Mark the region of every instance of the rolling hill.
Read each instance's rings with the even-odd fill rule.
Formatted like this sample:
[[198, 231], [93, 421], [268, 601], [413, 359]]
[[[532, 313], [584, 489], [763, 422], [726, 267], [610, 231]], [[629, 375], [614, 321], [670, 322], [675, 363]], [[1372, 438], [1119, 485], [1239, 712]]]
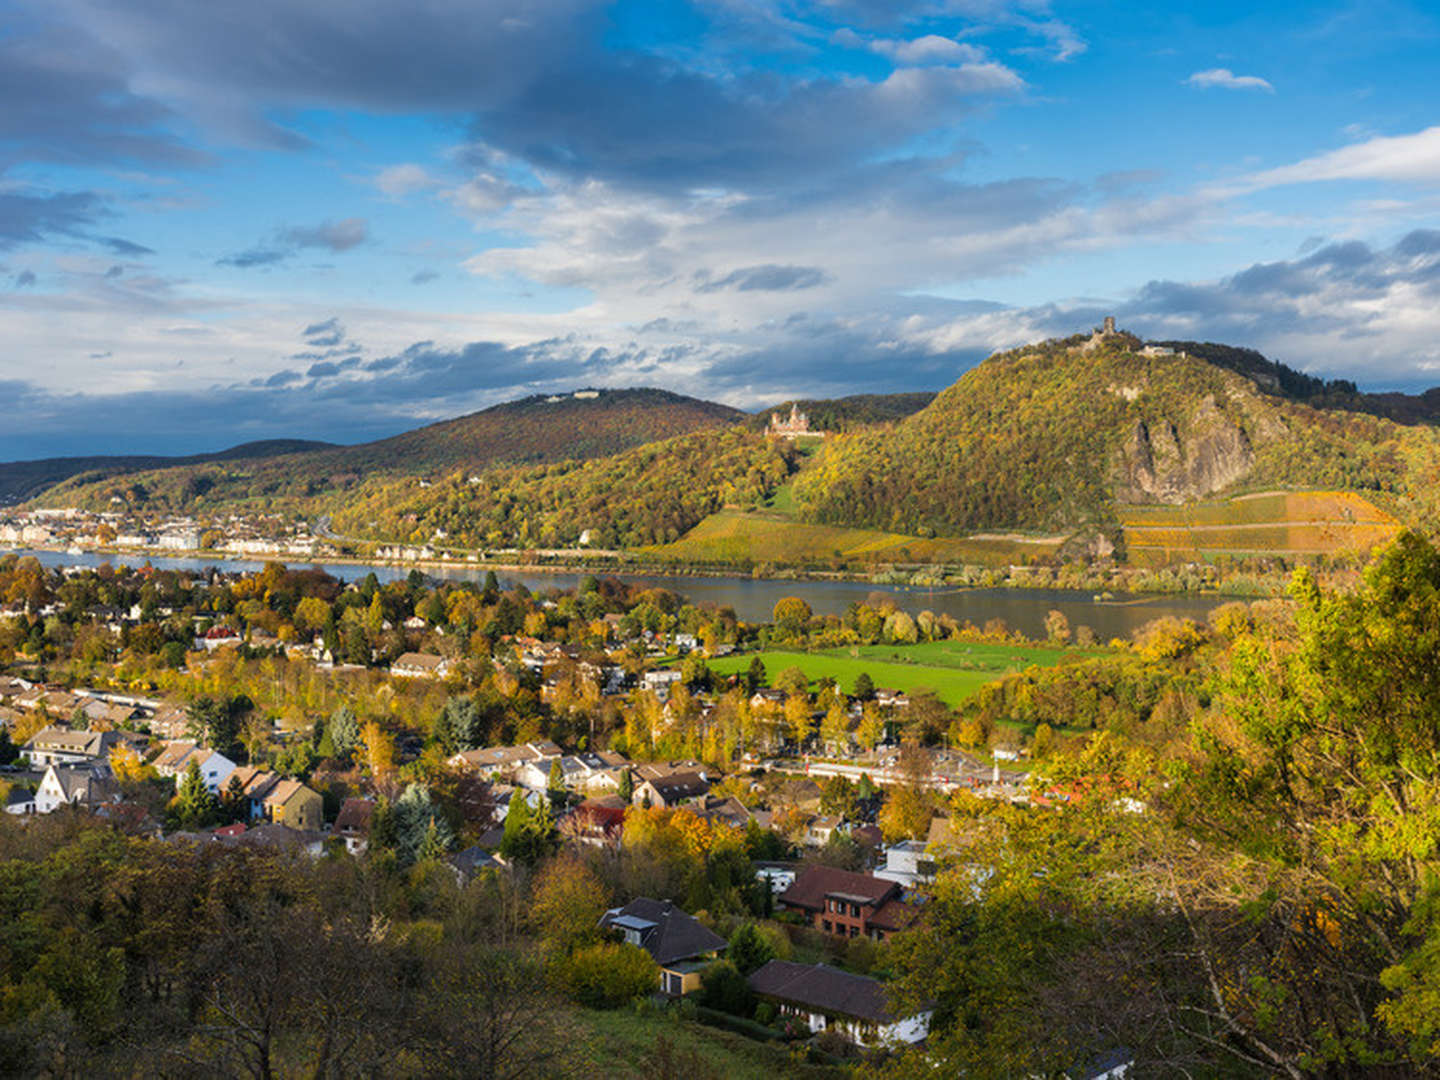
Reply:
[[255, 457], [164, 468], [147, 467], [121, 475], [82, 473], [43, 493], [41, 504], [109, 508], [117, 498], [130, 509], [148, 512], [189, 512], [213, 507], [256, 508], [308, 512], [373, 477], [431, 476], [511, 464], [545, 463], [610, 456], [639, 445], [707, 429], [726, 427], [745, 420], [746, 414], [729, 407], [657, 389], [581, 390], [563, 395], [536, 395], [369, 443], [269, 457]]
[[184, 456], [145, 455], [64, 457], [0, 463], [0, 505], [21, 502], [48, 488], [80, 474], [88, 474], [93, 477], [118, 475], [140, 471], [245, 459], [253, 460], [336, 448], [335, 444], [297, 439], [278, 439], [249, 442], [215, 453]]

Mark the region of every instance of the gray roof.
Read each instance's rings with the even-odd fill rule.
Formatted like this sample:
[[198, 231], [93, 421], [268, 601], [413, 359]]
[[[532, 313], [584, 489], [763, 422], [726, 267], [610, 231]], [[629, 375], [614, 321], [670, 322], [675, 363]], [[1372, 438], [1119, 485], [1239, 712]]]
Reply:
[[748, 978], [750, 989], [758, 995], [772, 997], [825, 1014], [857, 1018], [877, 1023], [891, 1023], [896, 1017], [888, 1010], [883, 984], [874, 979], [842, 971], [824, 964], [808, 965], [772, 959]]
[[[638, 898], [623, 907], [607, 912], [600, 922], [601, 927], [627, 928], [625, 920], [633, 924], [628, 927], [641, 933], [641, 945], [662, 966], [725, 949], [728, 942], [669, 901], [658, 901], [647, 898]], [[634, 922], [651, 924], [649, 929], [640, 929]]]

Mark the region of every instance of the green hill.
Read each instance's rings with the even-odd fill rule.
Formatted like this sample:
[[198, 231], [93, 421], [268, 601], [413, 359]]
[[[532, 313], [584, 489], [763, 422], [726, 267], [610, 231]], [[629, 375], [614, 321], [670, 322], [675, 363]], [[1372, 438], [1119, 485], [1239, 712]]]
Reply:
[[793, 497], [800, 517], [818, 523], [863, 526], [919, 535], [959, 535], [988, 529], [1065, 530], [1115, 525], [1118, 506], [1169, 504], [1268, 488], [1358, 491], [1388, 498], [1408, 520], [1425, 520], [1433, 509], [1440, 466], [1440, 434], [1429, 424], [1402, 425], [1358, 410], [1320, 409], [1263, 389], [1253, 379], [1193, 355], [1142, 353], [1138, 338], [1119, 333], [1093, 341], [1081, 336], [997, 354], [967, 373], [926, 408], [886, 430], [861, 431], [831, 439], [794, 482]]
[[587, 390], [561, 395], [537, 395], [370, 443], [302, 453], [164, 468], [144, 467], [137, 471], [81, 474], [43, 493], [37, 501], [43, 505], [76, 505], [95, 509], [111, 507], [116, 497], [131, 509], [149, 512], [201, 511], [214, 508], [259, 508], [308, 513], [372, 478], [443, 475], [455, 471], [479, 471], [501, 464], [542, 463], [609, 456], [639, 445], [701, 430], [730, 426], [747, 415], [731, 408], [658, 389]]

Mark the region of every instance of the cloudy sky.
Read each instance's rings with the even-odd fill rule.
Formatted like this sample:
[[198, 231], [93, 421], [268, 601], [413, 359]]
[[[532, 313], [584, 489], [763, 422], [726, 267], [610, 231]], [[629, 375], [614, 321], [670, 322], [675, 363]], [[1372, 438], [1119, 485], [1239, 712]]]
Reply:
[[1376, 389], [1440, 385], [1440, 21], [1431, 5], [1395, 3], [1113, 5], [1037, 0], [212, 0], [0, 0], [0, 386], [9, 393], [0, 459], [101, 452], [192, 452], [278, 435], [358, 442], [532, 392], [586, 385], [655, 385], [752, 408], [781, 398], [943, 387], [993, 349], [1089, 327], [1111, 311], [1138, 334], [1247, 344], [1295, 366]]

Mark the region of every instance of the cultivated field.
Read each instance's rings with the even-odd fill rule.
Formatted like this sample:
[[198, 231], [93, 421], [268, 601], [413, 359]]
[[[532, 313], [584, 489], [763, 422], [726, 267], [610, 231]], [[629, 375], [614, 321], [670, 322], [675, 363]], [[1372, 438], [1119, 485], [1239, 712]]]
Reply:
[[1243, 496], [1221, 501], [1174, 506], [1118, 507], [1128, 552], [1134, 562], [1150, 563], [1228, 555], [1316, 555], [1366, 551], [1391, 539], [1401, 526], [1398, 520], [1363, 497], [1349, 492], [1277, 492]]
[[1023, 563], [1033, 558], [1052, 555], [1060, 542], [1053, 540], [923, 538], [878, 530], [809, 524], [797, 521], [782, 512], [789, 500], [779, 498], [776, 511], [745, 512], [723, 511], [707, 517], [675, 543], [640, 549], [642, 554], [661, 560], [691, 563], [775, 564], [896, 563], [948, 563], [996, 566]]

